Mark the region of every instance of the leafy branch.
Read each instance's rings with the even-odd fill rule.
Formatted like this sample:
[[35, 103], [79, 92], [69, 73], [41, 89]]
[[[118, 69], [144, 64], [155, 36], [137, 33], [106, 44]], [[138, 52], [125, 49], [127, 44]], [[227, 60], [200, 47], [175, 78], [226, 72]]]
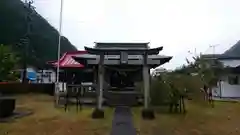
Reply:
[[17, 66], [17, 64], [19, 60], [19, 59], [16, 54], [12, 49], [10, 46], [2, 45], [1, 43], [0, 48], [0, 81], [10, 80], [15, 79], [15, 74], [14, 70]]

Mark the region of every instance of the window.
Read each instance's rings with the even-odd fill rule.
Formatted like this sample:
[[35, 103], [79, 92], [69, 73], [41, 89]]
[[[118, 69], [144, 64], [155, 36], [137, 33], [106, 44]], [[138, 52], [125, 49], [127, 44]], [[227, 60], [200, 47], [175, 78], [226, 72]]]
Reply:
[[239, 84], [239, 77], [235, 75], [236, 76], [229, 76], [228, 79], [228, 83], [232, 85], [236, 85]]

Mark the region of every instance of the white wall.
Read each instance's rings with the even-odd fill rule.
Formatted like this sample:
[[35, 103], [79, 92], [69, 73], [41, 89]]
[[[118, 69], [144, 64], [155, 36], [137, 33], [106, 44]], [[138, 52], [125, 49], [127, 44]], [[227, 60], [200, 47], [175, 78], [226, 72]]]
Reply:
[[[54, 70], [43, 70], [43, 73], [42, 70], [38, 70], [31, 66], [30, 65], [27, 69], [28, 72], [33, 72], [33, 71], [37, 73], [37, 80], [31, 83], [54, 83], [56, 80], [56, 74]], [[49, 74], [49, 76], [47, 72], [51, 73]]]
[[[222, 96], [220, 97], [229, 97], [233, 98], [240, 97], [240, 80], [239, 78], [238, 83], [239, 84], [229, 84], [228, 77], [229, 76], [234, 75], [234, 74], [229, 74], [225, 76], [221, 79], [223, 80], [219, 82], [217, 87], [215, 88], [213, 88], [213, 95], [218, 97]], [[240, 60], [232, 60], [228, 59], [230, 60], [220, 60], [225, 67], [236, 67], [240, 65]], [[240, 75], [238, 75], [237, 76], [239, 76], [240, 79], [240, 77]], [[235, 73], [235, 76], [237, 75]]]
[[[38, 80], [37, 78], [38, 82], [36, 83], [54, 83], [56, 80], [56, 74], [54, 70], [43, 70], [43, 73], [41, 70], [37, 72], [37, 76]], [[49, 74], [49, 76], [47, 72], [51, 73]]]
[[32, 67], [28, 67], [27, 70], [28, 72], [32, 72], [36, 70]]
[[239, 98], [240, 96], [240, 85], [232, 85], [225, 81], [221, 81], [218, 86], [217, 88], [213, 88], [213, 96], [222, 97], [238, 98], [237, 97]]

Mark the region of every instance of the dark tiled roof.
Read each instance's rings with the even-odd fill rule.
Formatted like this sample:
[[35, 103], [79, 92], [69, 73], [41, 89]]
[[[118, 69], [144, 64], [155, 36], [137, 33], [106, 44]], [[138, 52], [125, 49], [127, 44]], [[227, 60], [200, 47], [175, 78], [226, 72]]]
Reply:
[[120, 47], [104, 48], [90, 48], [85, 46], [85, 50], [90, 54], [97, 54], [104, 53], [110, 55], [119, 55], [122, 51], [124, 52], [128, 52], [128, 54], [133, 54], [131, 55], [138, 54], [142, 54], [147, 53], [149, 55], [157, 55], [163, 48], [164, 47], [150, 48], [152, 49], [148, 48], [128, 48]]
[[223, 53], [223, 55], [232, 56], [239, 56], [240, 58], [240, 41], [237, 41], [236, 44], [233, 45], [233, 46]]
[[231, 55], [233, 56], [221, 54], [205, 54], [200, 56], [205, 59], [217, 59], [221, 60], [228, 59], [240, 59], [240, 56], [235, 56]]
[[148, 43], [109, 43], [111, 42], [107, 43], [95, 42], [95, 48], [149, 48], [148, 44], [150, 43], [146, 42]]

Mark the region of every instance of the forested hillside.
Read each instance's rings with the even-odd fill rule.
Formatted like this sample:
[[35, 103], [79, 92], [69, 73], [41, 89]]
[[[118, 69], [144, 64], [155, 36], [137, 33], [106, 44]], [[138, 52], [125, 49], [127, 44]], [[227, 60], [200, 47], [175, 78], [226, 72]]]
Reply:
[[[24, 39], [27, 32], [27, 21], [26, 17], [29, 11], [20, 0], [0, 0], [0, 44], [12, 45], [15, 51], [19, 53], [21, 58], [23, 53], [25, 44], [19, 40]], [[31, 29], [31, 33], [29, 37], [30, 41], [30, 44], [28, 48], [28, 63], [35, 65], [41, 63], [45, 63], [46, 61], [53, 60], [57, 59], [58, 34], [57, 30], [50, 25], [45, 19], [38, 14], [39, 13], [34, 12], [31, 16], [31, 20], [32, 24]], [[72, 51], [77, 49], [69, 42], [67, 38], [63, 37], [62, 38], [61, 53], [68, 51]]]

